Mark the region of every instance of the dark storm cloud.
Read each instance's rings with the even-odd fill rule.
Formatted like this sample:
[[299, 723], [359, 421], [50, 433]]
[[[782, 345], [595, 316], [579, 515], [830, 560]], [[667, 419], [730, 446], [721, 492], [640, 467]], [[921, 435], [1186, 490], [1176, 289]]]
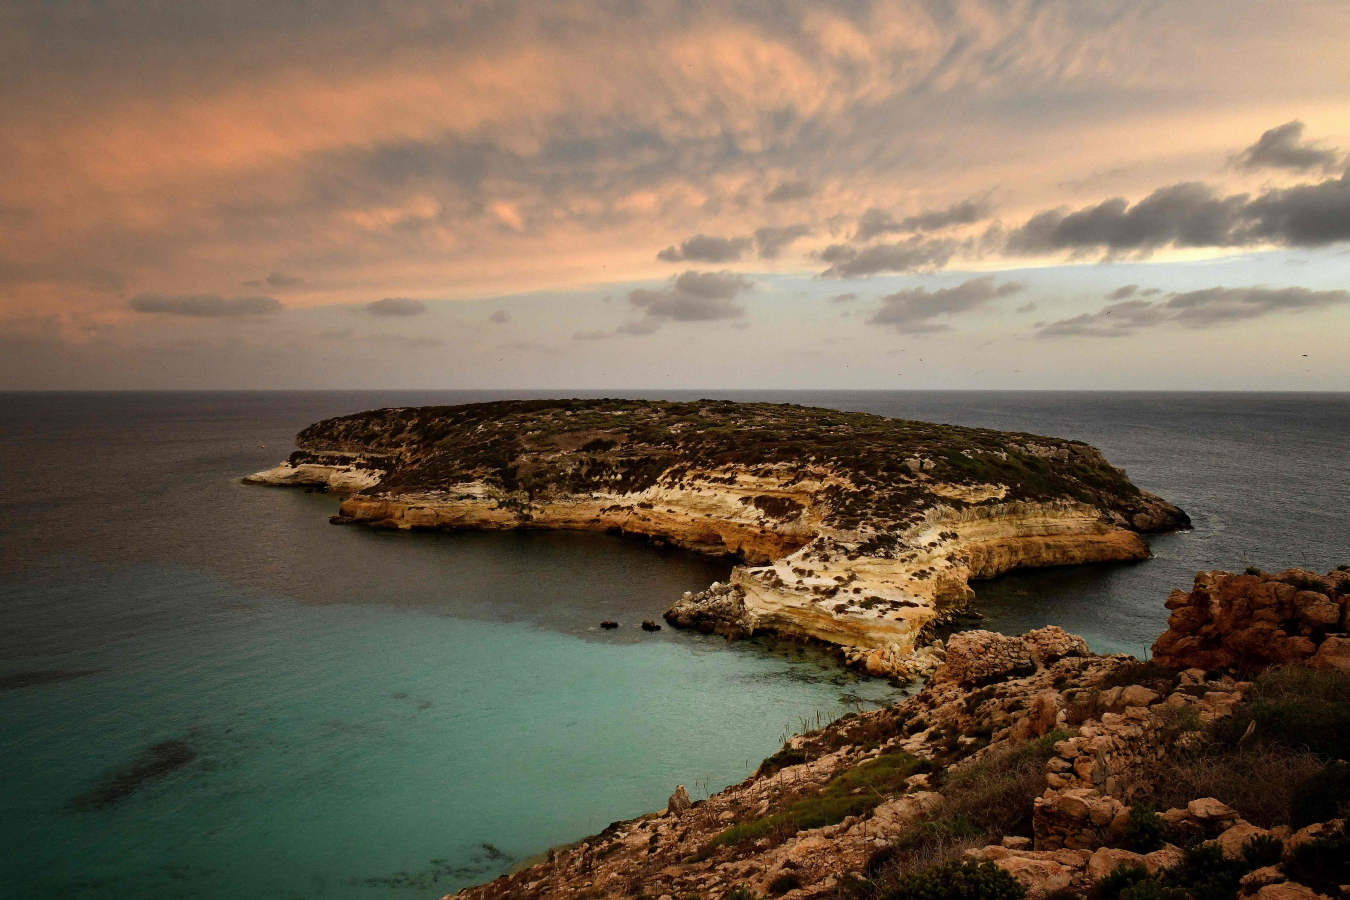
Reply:
[[225, 297], [213, 294], [187, 295], [142, 294], [130, 299], [129, 307], [136, 312], [196, 317], [234, 317], [267, 314], [279, 311], [283, 307], [279, 301], [270, 297]]
[[427, 307], [422, 301], [411, 298], [398, 297], [394, 298], [386, 298], [368, 303], [365, 308], [368, 313], [379, 316], [400, 317], [419, 315], [427, 312]]
[[860, 250], [849, 245], [837, 244], [827, 247], [821, 254], [821, 258], [832, 265], [821, 275], [825, 277], [860, 277], [885, 272], [907, 272], [944, 266], [960, 247], [957, 241], [949, 239], [931, 240], [915, 236], [904, 242], [871, 246]]
[[765, 194], [764, 199], [765, 203], [777, 203], [808, 198], [812, 195], [813, 190], [809, 183], [801, 180], [793, 180], [780, 183]]
[[1319, 168], [1330, 170], [1336, 165], [1339, 154], [1332, 150], [1318, 147], [1311, 143], [1301, 140], [1304, 126], [1301, 121], [1294, 120], [1264, 132], [1258, 140], [1235, 157], [1235, 163], [1242, 168], [1278, 168], [1300, 170]]
[[1009, 235], [1004, 249], [1010, 254], [1034, 254], [1066, 249], [1078, 253], [1103, 250], [1109, 255], [1126, 252], [1146, 252], [1163, 247], [1215, 247], [1248, 246], [1264, 243], [1308, 247], [1350, 240], [1350, 172], [1338, 178], [1266, 192], [1253, 199], [1245, 193], [1221, 197], [1208, 185], [1192, 182], [1163, 187], [1131, 206], [1124, 198], [1115, 198], [1075, 211], [1051, 210], [1037, 214]]
[[759, 256], [765, 259], [773, 259], [778, 257], [784, 249], [797, 240], [811, 233], [812, 228], [804, 223], [781, 227], [772, 227], [768, 226], [757, 229], [754, 233], [754, 240]]
[[992, 205], [983, 199], [970, 199], [944, 209], [928, 210], [896, 221], [889, 213], [877, 208], [868, 209], [859, 219], [854, 237], [854, 241], [865, 241], [882, 234], [933, 231], [958, 225], [971, 224], [986, 218], [992, 211]]
[[700, 234], [687, 239], [678, 246], [670, 246], [658, 253], [656, 258], [668, 262], [678, 262], [682, 261], [720, 263], [738, 260], [742, 254], [751, 244], [751, 239], [743, 237], [727, 238]]
[[1299, 287], [1278, 288], [1258, 287], [1214, 287], [1170, 295], [1166, 301], [1127, 300], [1109, 305], [1098, 311], [1060, 320], [1041, 327], [1036, 334], [1042, 337], [1067, 336], [1119, 337], [1132, 334], [1144, 328], [1167, 324], [1198, 328], [1283, 313], [1297, 313], [1350, 303], [1350, 290], [1315, 291]]
[[889, 326], [903, 333], [916, 334], [948, 330], [950, 325], [936, 320], [942, 317], [951, 317], [983, 307], [995, 299], [1008, 296], [1022, 290], [1022, 285], [1010, 281], [996, 285], [992, 275], [966, 281], [954, 287], [930, 291], [923, 288], [908, 289], [883, 297], [879, 308], [868, 317], [868, 323]]

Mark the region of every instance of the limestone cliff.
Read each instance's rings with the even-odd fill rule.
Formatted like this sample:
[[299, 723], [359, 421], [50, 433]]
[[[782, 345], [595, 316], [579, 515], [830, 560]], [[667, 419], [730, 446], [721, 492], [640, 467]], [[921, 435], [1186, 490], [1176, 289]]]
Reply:
[[905, 675], [930, 668], [940, 653], [922, 653], [934, 622], [974, 597], [968, 582], [1022, 567], [1143, 559], [1149, 554], [1141, 533], [1183, 527], [1189, 522], [1178, 508], [1135, 487], [1093, 447], [1070, 440], [925, 423], [801, 406], [703, 401], [683, 403], [610, 400], [548, 400], [378, 410], [321, 421], [299, 432], [296, 451], [286, 463], [244, 479], [259, 484], [315, 484], [348, 494], [335, 521], [398, 528], [568, 528], [640, 534], [705, 553], [730, 555], [742, 561], [729, 582], [680, 599], [666, 615], [671, 623], [731, 634], [766, 632], [814, 639], [842, 648], [847, 659], [878, 674]]

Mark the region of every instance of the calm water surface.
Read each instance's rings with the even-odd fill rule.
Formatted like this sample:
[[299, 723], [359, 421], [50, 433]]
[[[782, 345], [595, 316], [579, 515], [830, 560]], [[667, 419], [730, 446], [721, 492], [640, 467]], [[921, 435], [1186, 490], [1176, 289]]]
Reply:
[[[650, 636], [634, 626], [659, 615], [678, 593], [726, 576], [728, 565], [631, 541], [585, 534], [392, 534], [328, 526], [332, 497], [239, 485], [237, 477], [284, 457], [298, 428], [321, 417], [386, 405], [467, 402], [522, 393], [0, 394], [0, 751], [0, 895], [431, 898], [502, 872], [516, 860], [661, 805], [676, 782], [700, 796], [742, 778], [791, 731], [895, 695], [883, 682], [861, 681], [810, 654], [665, 630]], [[1164, 595], [1204, 568], [1301, 564], [1323, 569], [1350, 561], [1350, 395], [777, 393], [758, 391], [717, 396], [809, 403], [906, 417], [1076, 437], [1099, 446], [1139, 484], [1183, 505], [1196, 521], [1193, 532], [1154, 538], [1155, 559], [1135, 565], [1073, 568], [1018, 575], [976, 585], [987, 626], [1013, 633], [1053, 621], [1087, 636], [1096, 649], [1141, 652], [1165, 623]], [[170, 772], [157, 769], [142, 756], [163, 741], [185, 749]], [[624, 623], [615, 633], [595, 629], [607, 617]]]

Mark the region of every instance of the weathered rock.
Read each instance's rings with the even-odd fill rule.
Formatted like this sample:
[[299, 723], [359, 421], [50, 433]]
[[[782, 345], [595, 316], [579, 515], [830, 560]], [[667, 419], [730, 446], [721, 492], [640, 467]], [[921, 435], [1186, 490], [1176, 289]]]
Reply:
[[684, 785], [679, 784], [668, 800], [667, 807], [669, 813], [679, 816], [690, 809], [692, 805], [691, 799]]
[[1279, 882], [1262, 887], [1253, 895], [1258, 900], [1328, 900], [1325, 896], [1301, 884], [1294, 882]]
[[1251, 839], [1269, 834], [1268, 830], [1243, 822], [1239, 822], [1226, 830], [1216, 838], [1216, 842], [1226, 857], [1236, 859], [1242, 856], [1243, 847]]
[[1144, 855], [1127, 850], [1115, 848], [1101, 847], [1093, 853], [1087, 865], [1087, 873], [1094, 882], [1104, 878], [1120, 865], [1137, 865], [1143, 867], [1145, 864]]
[[1310, 664], [1316, 668], [1331, 669], [1350, 674], [1350, 635], [1329, 635], [1324, 640], [1314, 655], [1310, 658]]
[[1171, 611], [1168, 630], [1154, 644], [1154, 659], [1161, 664], [1177, 668], [1239, 668], [1249, 670], [1277, 664], [1302, 663], [1350, 671], [1350, 636], [1338, 632], [1346, 627], [1346, 611], [1350, 601], [1345, 590], [1349, 580], [1293, 569], [1273, 575], [1237, 575], [1221, 572], [1198, 573], [1191, 592], [1173, 591], [1166, 604]]
[[935, 674], [935, 679], [942, 681], [949, 680], [963, 686], [975, 686], [1019, 674], [1035, 671], [1036, 667], [1028, 644], [1018, 637], [1010, 637], [990, 631], [973, 630], [956, 633], [947, 643], [946, 661]]

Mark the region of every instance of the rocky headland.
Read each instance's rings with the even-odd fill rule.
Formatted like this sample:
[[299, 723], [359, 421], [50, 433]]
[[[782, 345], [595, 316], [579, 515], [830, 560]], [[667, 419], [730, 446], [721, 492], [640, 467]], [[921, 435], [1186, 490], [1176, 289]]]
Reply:
[[1173, 505], [1138, 488], [1087, 443], [1041, 436], [934, 424], [801, 406], [715, 401], [538, 400], [376, 410], [320, 421], [299, 432], [296, 450], [285, 463], [243, 479], [254, 484], [315, 486], [346, 494], [334, 522], [406, 529], [562, 528], [630, 533], [741, 561], [728, 581], [682, 597], [665, 615], [672, 624], [735, 636], [765, 633], [817, 641], [839, 648], [846, 661], [878, 675], [911, 678], [932, 670], [945, 651], [933, 628], [966, 607], [974, 595], [969, 582], [1018, 568], [1143, 559], [1150, 553], [1142, 534], [1188, 526], [1187, 516]]
[[[974, 630], [952, 635], [944, 661], [916, 695], [885, 709], [849, 715], [819, 730], [793, 738], [743, 782], [697, 803], [679, 786], [663, 810], [611, 825], [598, 835], [549, 852], [546, 860], [456, 896], [468, 899], [646, 897], [655, 900], [783, 897], [792, 900], [993, 900], [1088, 898], [1095, 900], [1311, 900], [1350, 897], [1350, 656], [1346, 655], [1349, 567], [1323, 575], [1303, 571], [1199, 574], [1191, 591], [1176, 591], [1168, 601], [1172, 620], [1151, 661], [1091, 654], [1082, 639], [1051, 626], [1016, 637]], [[1278, 632], [1289, 638], [1266, 641], [1257, 652], [1253, 635]]]

